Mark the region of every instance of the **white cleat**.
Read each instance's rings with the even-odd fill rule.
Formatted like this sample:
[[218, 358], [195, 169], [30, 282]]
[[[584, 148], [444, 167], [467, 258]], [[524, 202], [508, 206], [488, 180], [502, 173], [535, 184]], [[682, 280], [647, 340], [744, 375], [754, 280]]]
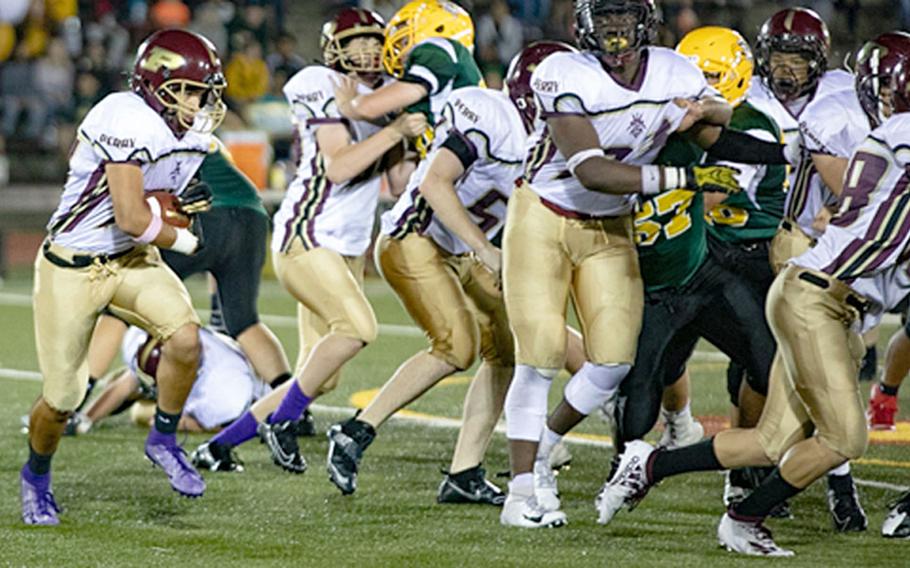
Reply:
[[754, 556], [777, 557], [786, 557], [795, 556], [793, 551], [781, 548], [774, 542], [770, 530], [760, 522], [737, 521], [728, 514], [724, 514], [718, 527], [717, 536], [720, 546], [729, 551]]
[[657, 447], [668, 449], [673, 449], [687, 446], [701, 441], [704, 435], [704, 427], [688, 413], [686, 416], [672, 417], [662, 411], [662, 416], [664, 420], [664, 430]]
[[625, 451], [621, 456], [619, 464], [613, 477], [605, 483], [595, 500], [595, 506], [598, 512], [598, 523], [604, 525], [609, 524], [618, 511], [624, 506], [628, 506], [629, 510], [634, 509], [640, 500], [645, 496], [652, 485], [647, 477], [646, 467], [648, 460], [656, 448], [645, 442], [637, 440], [626, 445]]
[[561, 511], [546, 511], [541, 508], [537, 501], [535, 496], [526, 496], [509, 493], [503, 506], [500, 517], [501, 525], [523, 528], [555, 528], [564, 526], [567, 522], [566, 514]]
[[895, 501], [889, 504], [890, 510], [882, 525], [882, 536], [889, 538], [910, 539], [910, 492], [907, 492]]
[[537, 502], [540, 508], [545, 511], [558, 511], [561, 505], [555, 473], [551, 467], [548, 459], [536, 459], [534, 465], [533, 471], [534, 481], [534, 491]]

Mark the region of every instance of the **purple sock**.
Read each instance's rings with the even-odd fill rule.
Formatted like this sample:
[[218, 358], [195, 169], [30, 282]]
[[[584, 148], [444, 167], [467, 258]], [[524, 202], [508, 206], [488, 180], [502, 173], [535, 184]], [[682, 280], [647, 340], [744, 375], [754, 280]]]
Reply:
[[163, 433], [159, 431], [153, 426], [150, 430], [146, 443], [148, 445], [156, 445], [160, 444], [169, 445], [176, 445], [176, 434], [170, 433], [172, 434]]
[[235, 447], [255, 437], [256, 435], [258, 423], [255, 417], [250, 411], [246, 411], [243, 415], [221, 431], [211, 439], [211, 442], [226, 446]]
[[269, 419], [269, 423], [273, 424], [288, 420], [295, 420], [299, 418], [310, 403], [312, 399], [304, 394], [300, 388], [299, 383], [295, 380], [278, 407], [273, 413]]
[[40, 489], [46, 489], [50, 486], [51, 475], [48, 473], [41, 475], [34, 473], [26, 463], [21, 470], [22, 478], [26, 480], [30, 484]]

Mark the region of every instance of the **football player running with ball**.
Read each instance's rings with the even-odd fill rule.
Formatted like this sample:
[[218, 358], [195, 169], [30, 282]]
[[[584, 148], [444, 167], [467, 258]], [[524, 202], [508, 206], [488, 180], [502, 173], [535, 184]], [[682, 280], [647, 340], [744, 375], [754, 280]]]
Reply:
[[879, 323], [882, 313], [902, 300], [908, 287], [907, 252], [910, 241], [910, 194], [906, 192], [910, 179], [910, 60], [903, 57], [892, 72], [892, 116], [874, 130], [855, 151], [846, 170], [842, 206], [814, 247], [788, 263], [771, 287], [766, 312], [779, 347], [772, 371], [768, 399], [758, 425], [753, 429], [731, 429], [687, 448], [662, 452], [639, 440], [628, 445], [618, 469], [598, 498], [602, 522], [608, 523], [620, 508], [637, 504], [655, 483], [679, 473], [776, 464], [774, 472], [745, 500], [732, 506], [722, 517], [716, 536], [728, 550], [751, 555], [790, 556], [794, 553], [778, 546], [762, 522], [774, 506], [799, 493], [834, 467], [862, 456], [867, 444], [867, 430], [857, 376], [864, 350], [860, 333]]
[[[274, 412], [257, 427], [276, 464], [292, 473], [302, 473], [307, 466], [297, 443], [296, 421], [345, 363], [377, 337], [377, 323], [373, 310], [362, 289], [364, 254], [370, 241], [386, 154], [402, 146], [405, 140], [423, 132], [427, 123], [421, 114], [403, 114], [386, 126], [341, 117], [333, 92], [334, 85], [349, 73], [360, 91], [368, 94], [385, 82], [381, 67], [383, 23], [379, 15], [356, 7], [341, 10], [323, 29], [322, 45], [325, 65], [312, 65], [295, 74], [284, 87], [300, 136], [302, 152], [297, 172], [275, 217], [272, 248], [275, 271], [282, 284], [305, 309], [300, 314], [315, 316], [326, 333], [314, 344]], [[255, 408], [213, 441], [218, 444], [234, 446], [252, 437], [257, 430]], [[301, 345], [307, 345], [310, 322], [300, 318]]]
[[[724, 167], [667, 167], [651, 165], [673, 132], [691, 130], [696, 137], [729, 121], [732, 110], [724, 100], [714, 95], [698, 68], [671, 50], [649, 46], [657, 25], [653, 0], [578, 0], [575, 5], [580, 53], [557, 53], [544, 60], [535, 70], [531, 82], [541, 113], [528, 145], [523, 176], [510, 199], [504, 239], [504, 296], [517, 348], [515, 373], [505, 404], [512, 473], [509, 494], [500, 518], [504, 525], [533, 528], [563, 525], [567, 521], [563, 512], [546, 510], [536, 499], [532, 472], [539, 444], [544, 457], [569, 429], [613, 395], [634, 361], [642, 314], [643, 292], [632, 226], [633, 194], [652, 195], [685, 187], [693, 191], [736, 192], [739, 188], [732, 169]], [[587, 362], [568, 382], [563, 400], [543, 429], [551, 380], [566, 363], [566, 309], [570, 292], [582, 327]]]
[[154, 424], [145, 444], [145, 455], [165, 472], [174, 490], [187, 497], [202, 496], [206, 484], [187, 461], [174, 436], [185, 401], [195, 379], [199, 353], [198, 318], [182, 282], [163, 264], [157, 246], [191, 254], [201, 245], [190, 229], [176, 229], [163, 221], [159, 202], [144, 197], [145, 191], [164, 190], [177, 196], [194, 194], [182, 204], [186, 211], [203, 210], [211, 196], [186, 190], [212, 142], [211, 133], [225, 115], [221, 95], [225, 84], [215, 47], [202, 36], [177, 29], [155, 32], [139, 48], [131, 79], [131, 91], [109, 94], [89, 112], [78, 128], [78, 141], [70, 157], [69, 174], [60, 203], [48, 226], [49, 233], [36, 260], [33, 305], [38, 360], [43, 377], [42, 394], [32, 409], [29, 427], [29, 458], [20, 475], [23, 520], [28, 524], [57, 525], [59, 509], [51, 491], [50, 464], [69, 415], [83, 399], [88, 379], [86, 356], [92, 332], [101, 311], [106, 308], [124, 320], [142, 328], [164, 344], [158, 373], [159, 395]]
[[454, 90], [440, 113], [432, 150], [412, 177], [405, 192], [392, 210], [383, 215], [381, 235], [376, 247], [376, 264], [410, 315], [430, 339], [430, 349], [416, 354], [402, 365], [360, 415], [331, 428], [328, 464], [331, 481], [346, 495], [355, 491], [359, 464], [376, 431], [395, 412], [410, 403], [448, 375], [469, 369], [480, 352], [482, 362], [465, 397], [463, 423], [449, 472], [440, 489], [438, 502], [474, 502], [502, 505], [504, 493], [485, 479], [480, 465], [499, 416], [514, 367], [514, 345], [499, 283], [501, 253], [490, 241], [501, 230], [515, 179], [520, 176], [526, 140], [536, 111], [529, 83], [531, 70], [551, 53], [571, 51], [572, 47], [556, 42], [541, 42], [525, 48], [513, 61], [506, 79], [508, 94], [475, 86]]

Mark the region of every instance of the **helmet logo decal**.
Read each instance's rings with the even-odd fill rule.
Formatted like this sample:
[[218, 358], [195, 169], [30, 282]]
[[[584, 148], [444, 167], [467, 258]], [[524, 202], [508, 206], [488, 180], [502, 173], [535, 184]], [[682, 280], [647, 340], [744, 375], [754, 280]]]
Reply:
[[793, 27], [793, 23], [796, 15], [796, 11], [790, 10], [787, 14], [784, 22], [784, 26], [787, 31], [791, 32]]
[[141, 68], [152, 72], [156, 72], [163, 68], [169, 70], [179, 69], [187, 63], [185, 58], [181, 55], [175, 52], [156, 45], [150, 51], [148, 55], [140, 63]]

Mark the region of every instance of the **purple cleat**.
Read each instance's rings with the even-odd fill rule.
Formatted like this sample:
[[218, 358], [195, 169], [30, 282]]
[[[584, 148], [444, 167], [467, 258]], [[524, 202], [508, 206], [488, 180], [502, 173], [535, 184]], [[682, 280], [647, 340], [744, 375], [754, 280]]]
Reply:
[[56, 503], [50, 487], [50, 474], [42, 475], [34, 475], [25, 464], [20, 473], [20, 480], [22, 511], [22, 517], [25, 524], [32, 525], [55, 526], [60, 523], [57, 514], [61, 511]]
[[161, 468], [166, 474], [173, 489], [183, 496], [193, 498], [202, 496], [205, 490], [205, 483], [202, 477], [187, 460], [185, 451], [177, 445], [175, 436], [162, 434], [153, 429], [148, 436], [145, 446], [145, 455], [154, 465]]

